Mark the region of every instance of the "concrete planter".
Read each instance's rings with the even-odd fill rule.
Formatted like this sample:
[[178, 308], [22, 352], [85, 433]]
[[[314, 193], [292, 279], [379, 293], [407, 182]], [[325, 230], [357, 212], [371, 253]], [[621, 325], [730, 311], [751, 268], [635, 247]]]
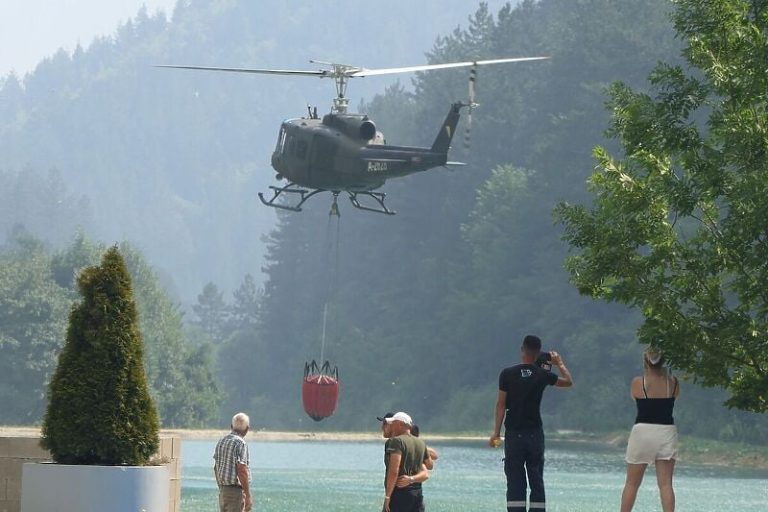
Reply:
[[23, 465], [21, 503], [21, 512], [77, 511], [82, 512], [166, 512], [169, 508], [169, 466], [94, 466], [66, 465], [51, 463], [27, 463]]

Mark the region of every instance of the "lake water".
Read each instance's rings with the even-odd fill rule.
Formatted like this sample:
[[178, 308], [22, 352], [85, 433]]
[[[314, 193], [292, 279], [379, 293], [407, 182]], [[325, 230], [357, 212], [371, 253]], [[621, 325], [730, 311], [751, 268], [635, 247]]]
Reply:
[[[383, 497], [383, 442], [336, 442], [307, 440], [303, 442], [249, 442], [256, 512], [339, 512], [380, 511]], [[622, 450], [548, 441], [545, 474], [549, 512], [596, 512], [617, 510], [624, 479], [623, 454]], [[423, 487], [427, 511], [462, 512], [505, 511], [505, 481], [502, 468], [503, 449], [493, 450], [478, 442], [429, 443], [440, 451], [440, 458], [430, 479]], [[768, 511], [768, 471], [692, 466], [680, 461], [674, 475], [678, 512]], [[217, 512], [217, 489], [212, 473], [212, 457], [215, 441], [184, 441], [182, 447], [182, 512]], [[634, 509], [638, 512], [660, 511], [654, 471], [652, 467], [647, 472]]]

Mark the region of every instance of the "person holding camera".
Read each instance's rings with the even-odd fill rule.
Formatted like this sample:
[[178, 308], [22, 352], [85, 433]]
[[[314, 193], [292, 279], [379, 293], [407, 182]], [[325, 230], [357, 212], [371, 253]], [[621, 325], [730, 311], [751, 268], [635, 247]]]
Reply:
[[[526, 490], [530, 484], [530, 510], [545, 511], [545, 494], [543, 476], [544, 454], [544, 436], [540, 410], [540, 405], [545, 387], [550, 386], [565, 388], [573, 386], [573, 380], [560, 355], [556, 351], [541, 352], [541, 340], [537, 336], [526, 335], [521, 346], [521, 364], [503, 369], [499, 377], [499, 388], [495, 410], [495, 427], [489, 442], [490, 447], [498, 447], [501, 443], [500, 432], [502, 420], [505, 426], [504, 457], [504, 470], [507, 482], [507, 512], [526, 512]], [[553, 365], [558, 367], [559, 376], [550, 370]]]

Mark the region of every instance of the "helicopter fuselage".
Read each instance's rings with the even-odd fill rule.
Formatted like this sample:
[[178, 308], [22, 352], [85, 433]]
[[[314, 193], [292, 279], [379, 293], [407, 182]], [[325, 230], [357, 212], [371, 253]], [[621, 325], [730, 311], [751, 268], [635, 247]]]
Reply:
[[[336, 199], [343, 190], [356, 208], [390, 215], [395, 214], [384, 204], [385, 192], [374, 192], [388, 180], [449, 164], [447, 156], [462, 107], [469, 107], [468, 134], [474, 101], [476, 70], [478, 66], [506, 63], [544, 60], [550, 57], [506, 57], [501, 58], [373, 69], [338, 63], [309, 61], [324, 67], [317, 70], [246, 68], [176, 65], [159, 65], [168, 68], [270, 75], [303, 76], [330, 79], [335, 82], [336, 92], [331, 113], [320, 119], [315, 109], [305, 118], [287, 120], [282, 123], [277, 144], [270, 161], [279, 179], [286, 179], [289, 183], [279, 186], [269, 185], [273, 192], [271, 199], [259, 192], [259, 198], [266, 206], [298, 212], [307, 200], [320, 192], [332, 192], [334, 200], [332, 211], [338, 214]], [[349, 100], [346, 94], [348, 81], [352, 78], [470, 67], [468, 102], [453, 104], [431, 148], [387, 145], [371, 120], [364, 115], [347, 113]], [[373, 207], [360, 203], [358, 196], [374, 201]], [[289, 196], [298, 200], [292, 203], [284, 201]]]
[[362, 192], [374, 190], [382, 186], [387, 179], [403, 176], [441, 166], [446, 165], [449, 146], [458, 120], [461, 104], [453, 104], [432, 148], [387, 145], [373, 123], [365, 114], [333, 113], [325, 115], [322, 119], [311, 117], [287, 120], [282, 123], [271, 162], [280, 177], [301, 186], [320, 190]]

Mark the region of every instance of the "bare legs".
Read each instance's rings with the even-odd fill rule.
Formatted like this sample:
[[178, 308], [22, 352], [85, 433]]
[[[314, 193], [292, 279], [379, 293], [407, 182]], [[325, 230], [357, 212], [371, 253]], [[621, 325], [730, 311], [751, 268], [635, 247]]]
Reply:
[[675, 506], [675, 496], [672, 483], [675, 460], [655, 460], [657, 479], [663, 512], [674, 512]]
[[[672, 482], [675, 460], [655, 460], [657, 480], [663, 512], [674, 512], [675, 506], [675, 497]], [[621, 498], [621, 512], [631, 512], [636, 499], [637, 493], [644, 476], [647, 466], [646, 464], [627, 464], [627, 475], [625, 484]]]
[[644, 476], [647, 466], [646, 464], [627, 464], [627, 474], [624, 488], [621, 499], [621, 512], [631, 512], [636, 499], [637, 493]]

